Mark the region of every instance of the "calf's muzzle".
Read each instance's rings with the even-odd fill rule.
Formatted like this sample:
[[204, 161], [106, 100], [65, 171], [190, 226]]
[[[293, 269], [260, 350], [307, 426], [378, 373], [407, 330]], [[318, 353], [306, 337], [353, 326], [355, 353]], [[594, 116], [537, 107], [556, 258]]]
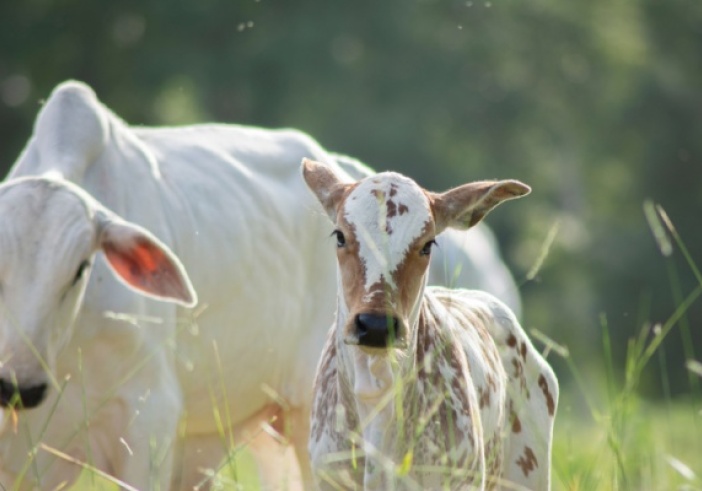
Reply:
[[357, 315], [355, 319], [355, 328], [359, 346], [378, 348], [383, 348], [390, 347], [396, 343], [400, 334], [400, 322], [397, 317], [384, 314], [377, 314], [363, 313]]

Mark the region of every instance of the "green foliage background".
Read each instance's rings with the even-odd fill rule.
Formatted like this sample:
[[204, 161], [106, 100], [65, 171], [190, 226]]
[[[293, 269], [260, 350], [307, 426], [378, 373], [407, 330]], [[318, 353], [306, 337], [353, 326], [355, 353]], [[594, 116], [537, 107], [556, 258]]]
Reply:
[[[214, 120], [275, 127], [292, 126], [309, 132], [327, 148], [356, 156], [375, 168], [400, 170], [436, 190], [483, 178], [518, 178], [534, 187], [529, 199], [505, 206], [487, 219], [501, 241], [505, 257], [522, 286], [527, 330], [535, 326], [584, 361], [585, 377], [594, 381], [603, 368], [601, 324], [608, 324], [615, 360], [623, 360], [627, 341], [645, 326], [665, 320], [697, 283], [676, 250], [670, 258], [661, 257], [641, 209], [646, 198], [663, 205], [698, 263], [702, 246], [702, 172], [702, 3], [694, 0], [591, 0], [583, 3], [554, 0], [390, 0], [379, 1], [190, 0], [0, 0], [0, 167], [9, 168], [26, 141], [40, 103], [57, 83], [70, 77], [87, 81], [109, 107], [132, 124], [179, 124]], [[702, 306], [696, 301], [663, 345], [661, 362], [647, 372], [640, 390], [652, 397], [696, 390], [684, 360], [702, 356]], [[527, 275], [543, 252], [550, 232], [556, 235], [542, 268], [534, 278]], [[567, 386], [571, 373], [554, 359], [561, 381]]]

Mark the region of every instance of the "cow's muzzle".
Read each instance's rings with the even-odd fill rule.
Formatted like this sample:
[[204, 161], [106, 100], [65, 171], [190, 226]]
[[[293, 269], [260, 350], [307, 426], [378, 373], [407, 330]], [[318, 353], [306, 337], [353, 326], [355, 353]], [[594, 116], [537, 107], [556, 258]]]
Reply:
[[45, 398], [47, 387], [47, 383], [42, 383], [37, 385], [27, 386], [18, 386], [11, 382], [6, 381], [5, 379], [0, 379], [0, 407], [7, 407], [12, 406], [18, 409], [27, 408], [33, 408], [39, 405]]
[[384, 314], [378, 314], [364, 313], [356, 315], [354, 326], [356, 338], [358, 339], [358, 345], [366, 347], [381, 348], [393, 347], [399, 344], [402, 335], [401, 330], [401, 323], [397, 317]]

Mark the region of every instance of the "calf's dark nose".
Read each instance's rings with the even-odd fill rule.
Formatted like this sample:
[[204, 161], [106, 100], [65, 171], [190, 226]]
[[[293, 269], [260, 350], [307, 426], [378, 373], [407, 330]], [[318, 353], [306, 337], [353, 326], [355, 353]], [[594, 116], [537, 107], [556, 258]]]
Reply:
[[360, 314], [356, 316], [355, 322], [356, 332], [358, 337], [359, 345], [369, 347], [384, 348], [394, 343], [398, 336], [399, 332], [399, 321], [397, 317], [389, 316], [381, 314]]
[[25, 408], [33, 408], [37, 406], [43, 401], [46, 394], [47, 384], [43, 383], [29, 386], [18, 386], [11, 382], [9, 382], [4, 379], [0, 379], [0, 407], [7, 407], [14, 404], [18, 409]]

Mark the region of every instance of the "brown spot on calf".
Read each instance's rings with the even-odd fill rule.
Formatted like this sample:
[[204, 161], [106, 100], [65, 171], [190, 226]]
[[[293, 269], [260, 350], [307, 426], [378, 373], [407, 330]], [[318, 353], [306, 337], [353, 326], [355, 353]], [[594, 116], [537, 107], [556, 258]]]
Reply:
[[512, 432], [515, 433], [520, 433], [522, 428], [521, 426], [521, 422], [517, 414], [516, 413], [512, 413], [511, 418], [512, 416]]
[[519, 457], [516, 463], [521, 468], [523, 473], [525, 477], [528, 477], [529, 473], [533, 471], [538, 466], [538, 462], [534, 453], [530, 447], [525, 446], [523, 455]]
[[538, 378], [538, 384], [542, 391], [546, 399], [548, 412], [550, 416], [553, 416], [555, 411], [555, 403], [547, 382], [543, 374]]
[[480, 409], [482, 409], [490, 404], [491, 395], [491, 391], [489, 387], [484, 388], [480, 387], [482, 388], [478, 388], [479, 396], [479, 405]]
[[396, 216], [397, 214], [397, 206], [393, 200], [389, 199], [386, 204], [387, 210], [387, 218], [392, 218]]

